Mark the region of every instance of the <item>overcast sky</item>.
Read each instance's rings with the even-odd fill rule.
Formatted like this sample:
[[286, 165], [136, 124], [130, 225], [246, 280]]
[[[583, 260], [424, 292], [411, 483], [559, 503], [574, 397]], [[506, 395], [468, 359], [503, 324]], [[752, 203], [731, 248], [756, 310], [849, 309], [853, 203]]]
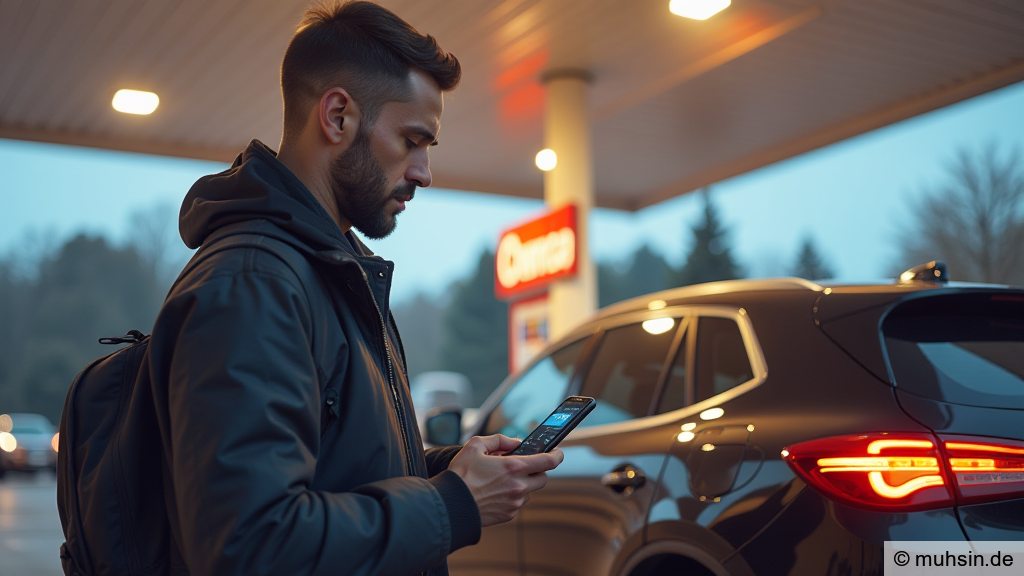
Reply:
[[[750, 276], [786, 275], [803, 237], [812, 236], [840, 280], [876, 279], [891, 271], [897, 254], [895, 243], [899, 228], [912, 217], [909, 208], [913, 198], [946, 179], [945, 168], [960, 148], [979, 149], [992, 141], [1024, 155], [1024, 87], [1021, 83], [719, 183], [713, 194], [729, 229], [735, 254]], [[202, 175], [225, 169], [222, 164], [0, 139], [0, 255], [20, 248], [31, 235], [59, 242], [80, 230], [121, 241], [125, 235], [129, 213], [159, 204], [173, 206], [173, 215], [192, 182]], [[495, 244], [498, 230], [508, 223], [543, 208], [541, 202], [457, 191], [423, 189], [400, 217], [398, 229], [390, 238], [368, 243], [378, 253], [396, 262], [395, 302], [405, 301], [419, 291], [438, 293], [454, 279], [467, 275], [482, 250]], [[689, 246], [689, 226], [699, 218], [700, 201], [691, 193], [633, 213], [597, 209], [592, 216], [592, 252], [599, 261], [621, 261], [645, 242], [678, 266]]]

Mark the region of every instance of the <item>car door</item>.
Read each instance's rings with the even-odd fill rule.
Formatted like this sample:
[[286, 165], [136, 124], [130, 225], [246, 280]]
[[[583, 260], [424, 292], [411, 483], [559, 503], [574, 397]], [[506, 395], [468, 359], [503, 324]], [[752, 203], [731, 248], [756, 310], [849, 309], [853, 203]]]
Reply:
[[725, 542], [738, 546], [756, 533], [771, 516], [763, 517], [762, 511], [776, 510], [777, 503], [767, 500], [788, 496], [772, 492], [779, 483], [776, 473], [764, 470], [765, 453], [757, 445], [757, 432], [751, 420], [737, 415], [750, 411], [733, 409], [744, 393], [763, 382], [767, 370], [751, 324], [742, 309], [713, 308], [701, 309], [692, 322], [690, 338], [673, 361], [673, 373], [687, 374], [672, 386], [666, 386], [656, 412], [680, 414], [677, 442], [673, 442], [650, 514], [648, 534], [651, 540], [663, 538], [684, 539], [715, 553], [728, 554]]
[[[518, 378], [503, 385], [494, 397], [501, 398], [491, 408], [486, 403], [481, 412], [483, 421], [477, 432], [478, 435], [503, 434], [510, 437], [524, 438], [569, 395], [574, 384], [590, 338], [584, 337], [568, 344], [539, 359]], [[523, 570], [519, 525], [520, 516], [512, 521], [484, 528], [478, 545], [464, 548], [449, 556], [449, 569], [453, 576], [519, 576]]]
[[622, 555], [639, 546], [654, 486], [669, 447], [664, 432], [652, 434], [642, 421], [649, 415], [671, 351], [678, 345], [685, 328], [685, 317], [672, 317], [668, 311], [660, 313], [646, 312], [618, 320], [603, 327], [581, 380], [580, 395], [595, 397], [598, 406], [561, 445], [566, 458], [559, 467], [548, 473], [549, 481], [545, 488], [534, 493], [519, 515], [527, 574], [533, 576], [592, 576], [608, 574]]

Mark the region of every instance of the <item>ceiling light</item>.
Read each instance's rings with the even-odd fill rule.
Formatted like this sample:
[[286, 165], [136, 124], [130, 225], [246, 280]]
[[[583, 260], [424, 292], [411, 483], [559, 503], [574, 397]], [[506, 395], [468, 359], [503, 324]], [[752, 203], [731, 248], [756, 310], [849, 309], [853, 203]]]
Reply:
[[657, 310], [664, 309], [668, 304], [663, 300], [653, 300], [648, 305], [648, 310]]
[[677, 438], [679, 442], [687, 442], [692, 440], [695, 436], [694, 432], [685, 431], [678, 434]]
[[669, 8], [671, 13], [684, 17], [697, 20], [705, 20], [730, 6], [732, 0], [671, 0]]
[[535, 159], [535, 163], [538, 168], [543, 171], [549, 171], [555, 168], [557, 164], [557, 155], [552, 149], [544, 149], [537, 153]]
[[125, 89], [121, 89], [116, 92], [113, 98], [112, 103], [113, 108], [118, 111], [124, 113], [142, 115], [147, 115], [152, 113], [159, 105], [159, 98], [156, 93]]

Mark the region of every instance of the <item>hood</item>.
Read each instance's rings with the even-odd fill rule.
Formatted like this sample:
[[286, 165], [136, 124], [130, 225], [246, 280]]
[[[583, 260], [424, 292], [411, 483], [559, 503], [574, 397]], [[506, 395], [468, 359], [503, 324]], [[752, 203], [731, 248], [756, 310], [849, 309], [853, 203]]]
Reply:
[[179, 216], [179, 231], [184, 242], [190, 249], [198, 248], [208, 236], [221, 227], [240, 222], [259, 219], [268, 220], [315, 251], [344, 248], [347, 252], [364, 255], [368, 252], [359, 242], [344, 235], [325, 210], [301, 181], [277, 159], [275, 152], [258, 140], [253, 140], [226, 171], [200, 178], [190, 189], [183, 202]]
[[353, 265], [360, 269], [359, 275], [364, 279], [368, 276], [386, 278], [384, 282], [367, 283], [367, 288], [383, 317], [389, 316], [389, 300], [394, 264], [375, 255], [351, 232], [343, 233], [327, 212], [300, 180], [278, 160], [275, 152], [257, 140], [253, 140], [226, 171], [201, 178], [190, 189], [183, 202], [179, 216], [179, 232], [188, 248], [198, 248], [213, 232], [228, 225], [254, 220], [270, 221], [279, 231], [276, 236], [315, 258], [341, 266]]

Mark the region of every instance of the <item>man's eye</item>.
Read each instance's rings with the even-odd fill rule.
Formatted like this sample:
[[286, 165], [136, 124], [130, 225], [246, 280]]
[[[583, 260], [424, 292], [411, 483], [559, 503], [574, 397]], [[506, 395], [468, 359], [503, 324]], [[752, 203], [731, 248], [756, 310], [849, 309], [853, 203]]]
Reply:
[[416, 143], [411, 140], [412, 139], [406, 138], [405, 140], [407, 149], [413, 149], [417, 147]]

